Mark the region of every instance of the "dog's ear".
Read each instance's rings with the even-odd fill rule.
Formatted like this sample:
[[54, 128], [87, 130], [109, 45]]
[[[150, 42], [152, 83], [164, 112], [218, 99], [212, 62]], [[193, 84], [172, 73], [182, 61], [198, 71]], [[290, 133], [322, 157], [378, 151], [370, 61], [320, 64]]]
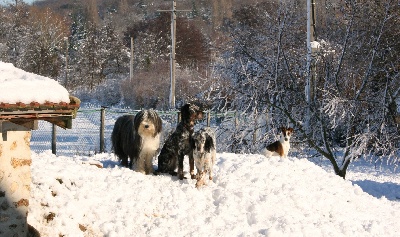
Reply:
[[133, 125], [135, 130], [138, 131], [141, 121], [142, 122], [144, 111], [142, 111], [138, 112], [134, 117], [132, 121], [133, 123]]
[[190, 104], [185, 104], [185, 105], [181, 107], [180, 112], [180, 121], [183, 121], [184, 123], [188, 122], [186, 120], [190, 119]]
[[203, 148], [207, 151], [205, 152], [210, 152], [211, 150], [211, 149], [215, 148], [215, 145], [211, 136], [207, 135], [206, 136], [205, 147]]
[[156, 134], [157, 134], [161, 133], [162, 129], [162, 122], [161, 118], [157, 115], [155, 120], [157, 121], [155, 121], [156, 125]]
[[199, 120], [203, 119], [204, 115], [203, 111], [197, 111], [197, 119]]

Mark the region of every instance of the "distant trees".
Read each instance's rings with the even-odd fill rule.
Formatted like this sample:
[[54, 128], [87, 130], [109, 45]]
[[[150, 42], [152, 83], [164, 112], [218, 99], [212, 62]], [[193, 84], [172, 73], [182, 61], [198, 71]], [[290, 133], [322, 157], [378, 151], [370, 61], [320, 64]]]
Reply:
[[1, 40], [6, 46], [7, 53], [3, 56], [3, 60], [12, 62], [17, 66], [26, 70], [39, 74], [52, 77], [58, 76], [61, 70], [63, 64], [63, 60], [60, 53], [65, 47], [64, 39], [68, 34], [68, 26], [65, 18], [52, 12], [48, 9], [40, 9], [33, 7], [29, 7], [21, 2], [15, 5], [11, 5], [7, 8], [2, 8], [1, 26]]
[[[135, 50], [137, 58], [140, 62], [139, 68], [146, 67], [146, 64], [162, 60], [167, 62], [169, 59], [171, 39], [171, 17], [170, 13], [160, 13], [158, 17], [139, 22], [131, 27], [129, 27], [125, 33], [125, 41], [129, 46], [130, 42], [130, 37], [134, 37], [136, 43]], [[176, 27], [177, 27], [176, 44], [176, 59], [178, 64], [183, 67], [192, 68], [196, 68], [202, 65], [208, 65], [210, 60], [209, 44], [206, 37], [202, 33], [191, 20], [186, 18], [178, 17]]]
[[[134, 87], [135, 93], [122, 94], [122, 99], [131, 106], [148, 107], [154, 105], [153, 96], [159, 102], [158, 107], [165, 108], [163, 100], [168, 98], [169, 82], [169, 70], [163, 70], [162, 77], [153, 71], [154, 67], [169, 69], [170, 39], [170, 13], [158, 14], [154, 8], [150, 15], [147, 11], [148, 7], [144, 2], [103, 0], [78, 1], [66, 0], [68, 1], [42, 1], [32, 6], [19, 2], [1, 8], [3, 14], [0, 17], [1, 24], [0, 29], [1, 54], [2, 60], [10, 62], [25, 70], [57, 79], [71, 91], [86, 93], [86, 89], [93, 90], [107, 79], [117, 79], [116, 83], [129, 78], [130, 36], [135, 36], [135, 70], [134, 81], [143, 81], [138, 77], [157, 78], [146, 85], [153, 88], [153, 83], [164, 86], [159, 90], [162, 96], [157, 93], [149, 98], [140, 98], [141, 95], [150, 96], [143, 84]], [[177, 100], [182, 102], [194, 97], [200, 92], [205, 84], [210, 58], [210, 40], [198, 26], [201, 21], [178, 16], [177, 33], [176, 56], [178, 65], [177, 78]], [[131, 89], [130, 79], [120, 85]], [[126, 88], [120, 90], [127, 92]], [[161, 79], [166, 81], [161, 83]], [[128, 98], [132, 96], [137, 98]]]
[[62, 56], [66, 48], [66, 40], [69, 33], [68, 25], [65, 18], [47, 9], [40, 10], [34, 7], [35, 8], [31, 8], [29, 17], [30, 21], [26, 34], [27, 39], [27, 47], [24, 55], [20, 58], [26, 61], [23, 64], [26, 70], [33, 72], [37, 74], [55, 78], [59, 75], [64, 64], [64, 60]]

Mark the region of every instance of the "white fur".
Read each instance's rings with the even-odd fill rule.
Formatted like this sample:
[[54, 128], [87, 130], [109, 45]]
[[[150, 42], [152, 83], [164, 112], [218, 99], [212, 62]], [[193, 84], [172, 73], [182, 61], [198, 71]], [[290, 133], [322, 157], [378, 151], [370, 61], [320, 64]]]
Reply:
[[160, 134], [154, 135], [155, 127], [153, 122], [147, 120], [143, 120], [139, 127], [138, 132], [142, 139], [141, 150], [139, 154], [138, 160], [136, 162], [134, 170], [145, 174], [152, 174], [154, 171], [152, 162], [159, 148], [160, 144]]

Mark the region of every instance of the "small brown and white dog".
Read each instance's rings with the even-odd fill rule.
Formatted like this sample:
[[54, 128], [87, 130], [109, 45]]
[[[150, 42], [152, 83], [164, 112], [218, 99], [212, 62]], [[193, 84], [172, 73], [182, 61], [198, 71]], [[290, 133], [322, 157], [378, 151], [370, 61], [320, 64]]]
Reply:
[[204, 177], [208, 172], [209, 180], [213, 180], [213, 167], [215, 163], [216, 157], [216, 139], [214, 131], [211, 128], [207, 127], [198, 131], [193, 134], [190, 140], [190, 146], [194, 161], [197, 171], [196, 178], [197, 180], [196, 185], [196, 189], [205, 184]]
[[280, 140], [268, 145], [263, 151], [263, 154], [268, 158], [269, 158], [273, 156], [279, 156], [282, 158], [287, 158], [290, 147], [290, 140], [291, 136], [293, 133], [293, 128], [290, 128], [282, 127], [280, 128], [281, 132]]

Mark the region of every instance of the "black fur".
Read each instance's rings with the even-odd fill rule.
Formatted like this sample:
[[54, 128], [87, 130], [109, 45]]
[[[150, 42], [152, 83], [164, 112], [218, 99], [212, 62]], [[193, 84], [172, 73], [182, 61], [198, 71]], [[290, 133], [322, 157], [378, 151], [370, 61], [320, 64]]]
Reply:
[[122, 166], [128, 167], [128, 158], [130, 159], [129, 166], [131, 169], [133, 163], [138, 159], [142, 146], [142, 137], [139, 135], [138, 130], [141, 123], [145, 120], [151, 121], [154, 125], [155, 130], [153, 135], [151, 136], [155, 137], [161, 132], [162, 128], [162, 121], [155, 111], [151, 110], [143, 110], [134, 115], [125, 115], [118, 118], [115, 123], [114, 128], [112, 132], [111, 138], [112, 142], [112, 148], [120, 161]]
[[205, 150], [208, 154], [211, 150], [211, 149], [215, 149], [215, 145], [214, 144], [213, 139], [208, 133], [206, 136], [205, 146]]
[[[190, 173], [192, 178], [195, 179], [194, 172], [194, 162], [190, 147], [190, 138], [194, 130], [195, 121], [203, 118], [203, 113], [197, 105], [191, 104], [186, 104], [181, 107], [181, 120], [178, 124], [176, 129], [167, 139], [158, 157], [158, 169], [154, 174], [164, 173], [168, 173], [172, 175], [178, 175], [179, 179], [183, 179], [183, 161], [185, 155], [189, 155]], [[178, 166], [178, 172], [175, 172], [175, 170]]]

